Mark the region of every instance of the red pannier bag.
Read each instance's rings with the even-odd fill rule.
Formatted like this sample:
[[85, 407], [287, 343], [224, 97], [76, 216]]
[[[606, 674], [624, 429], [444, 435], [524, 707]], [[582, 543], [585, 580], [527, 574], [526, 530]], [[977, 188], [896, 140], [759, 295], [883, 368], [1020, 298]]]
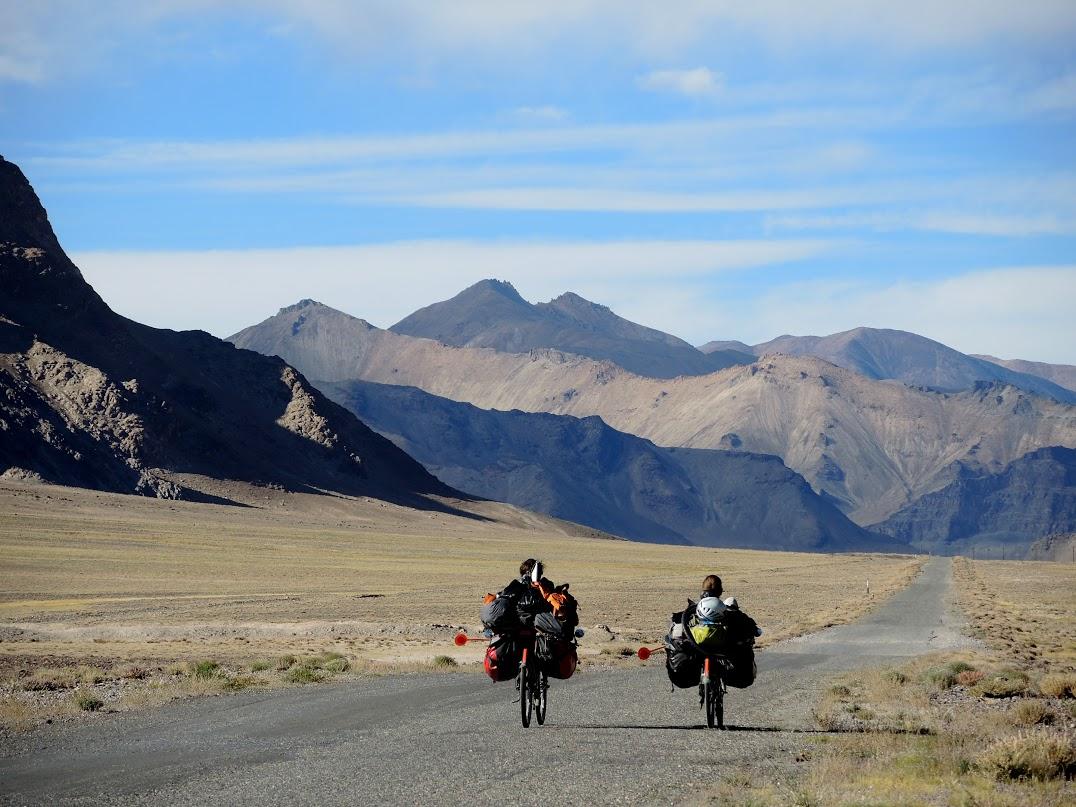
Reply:
[[499, 636], [492, 640], [486, 650], [484, 660], [484, 669], [486, 673], [493, 681], [500, 682], [514, 679], [519, 669], [520, 655], [515, 641], [509, 636]]

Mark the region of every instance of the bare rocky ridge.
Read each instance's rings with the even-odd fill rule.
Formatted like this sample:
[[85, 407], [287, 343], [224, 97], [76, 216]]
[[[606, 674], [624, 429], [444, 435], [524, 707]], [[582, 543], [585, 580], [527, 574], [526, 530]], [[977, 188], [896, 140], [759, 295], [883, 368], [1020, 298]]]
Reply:
[[969, 391], [943, 393], [886, 380], [874, 380], [811, 356], [774, 356], [704, 376], [657, 379], [640, 377], [612, 364], [548, 349], [514, 355], [485, 348], [457, 348], [384, 330], [309, 300], [231, 338], [240, 346], [283, 357], [318, 379], [335, 382], [358, 380], [416, 387], [432, 394], [484, 408], [600, 417], [612, 428], [650, 439], [659, 446], [738, 450], [777, 456], [863, 526], [879, 522], [926, 493], [953, 482], [957, 460], [993, 473], [1032, 450], [1053, 445], [1076, 447], [1076, 407], [1001, 384], [982, 384]]
[[1038, 376], [1067, 389], [1076, 392], [1076, 366], [1060, 364], [1055, 364], [1017, 359], [1007, 360], [988, 355], [982, 355], [974, 354], [972, 357], [990, 362], [1020, 373]]
[[[910, 385], [952, 392], [973, 389], [981, 383], [1001, 383], [1069, 403], [1076, 403], [1076, 391], [1045, 374], [1012, 364], [964, 354], [933, 340], [906, 331], [860, 327], [852, 330], [825, 336], [784, 336], [750, 347], [748, 351], [759, 357], [775, 354], [818, 357], [872, 379], [892, 379]], [[703, 351], [748, 346], [732, 342], [711, 342], [701, 347]]]
[[1037, 539], [1053, 534], [1076, 532], [1076, 450], [1051, 446], [1026, 454], [996, 473], [984, 473], [980, 468], [957, 463], [955, 480], [941, 489], [923, 496], [874, 528], [908, 541], [918, 548], [941, 554], [965, 553], [973, 546], [985, 551], [1005, 549], [1008, 557], [1024, 557]]
[[1026, 556], [1027, 560], [1062, 562], [1076, 562], [1076, 532], [1049, 535], [1039, 539], [1030, 546]]
[[661, 448], [644, 439], [611, 429], [600, 418], [486, 410], [431, 395], [415, 388], [356, 381], [315, 383], [326, 393], [397, 444], [447, 483], [478, 496], [510, 503], [634, 539], [661, 542], [805, 551], [871, 550], [908, 551], [907, 545], [872, 534], [850, 522], [839, 510], [815, 494], [803, 478], [788, 469], [778, 458], [741, 452]]
[[523, 299], [512, 285], [503, 281], [483, 280], [450, 299], [420, 309], [393, 326], [391, 330], [400, 334], [428, 338], [458, 347], [486, 347], [513, 354], [547, 348], [612, 362], [639, 375], [660, 378], [705, 374], [737, 364], [749, 363], [754, 358], [748, 353], [721, 350], [704, 353], [679, 338], [623, 319], [606, 307], [589, 301], [574, 293], [568, 292], [547, 303], [532, 304]]
[[202, 332], [176, 332], [149, 328], [114, 314], [87, 283], [59, 246], [41, 203], [18, 167], [0, 158], [0, 475], [166, 497], [208, 498], [191, 481], [199, 478], [271, 483], [292, 489], [370, 495], [433, 507], [423, 496], [455, 494], [404, 453], [326, 398], [282, 360], [244, 351]]

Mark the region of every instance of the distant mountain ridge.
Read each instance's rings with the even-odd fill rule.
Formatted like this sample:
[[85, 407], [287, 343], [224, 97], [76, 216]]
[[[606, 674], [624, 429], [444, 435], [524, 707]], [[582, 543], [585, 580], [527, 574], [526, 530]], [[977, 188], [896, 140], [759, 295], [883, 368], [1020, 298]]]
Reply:
[[1038, 376], [1065, 388], [1076, 392], [1076, 366], [1015, 359], [1011, 360], [1006, 360], [987, 355], [972, 354], [975, 358], [990, 362], [1020, 373]]
[[572, 292], [567, 292], [547, 303], [532, 304], [522, 298], [510, 283], [484, 279], [447, 300], [420, 309], [389, 328], [395, 333], [432, 339], [456, 347], [485, 347], [511, 353], [523, 353], [535, 349], [554, 349], [599, 360], [606, 360], [637, 374], [650, 377], [665, 378], [681, 375], [700, 375], [753, 360], [750, 355], [729, 351], [717, 351], [705, 354], [680, 338], [622, 319], [605, 306], [591, 302]]
[[962, 353], [933, 340], [906, 331], [862, 327], [826, 336], [782, 336], [750, 347], [734, 342], [711, 342], [700, 349], [704, 351], [713, 348], [729, 349], [738, 344], [759, 357], [777, 353], [796, 356], [815, 356], [869, 378], [879, 380], [891, 379], [909, 385], [951, 392], [973, 389], [984, 382], [1005, 384], [1068, 403], [1076, 403], [1076, 391], [1052, 380], [1042, 372], [1037, 373]]
[[907, 540], [920, 549], [947, 554], [967, 551], [970, 547], [1006, 549], [1010, 558], [1023, 557], [1036, 540], [1053, 534], [1076, 532], [1076, 450], [1057, 446], [1039, 449], [1016, 459], [998, 472], [989, 473], [977, 468], [960, 465], [952, 482], [941, 489], [923, 496], [875, 527], [878, 531]]
[[360, 380], [416, 387], [434, 395], [484, 408], [600, 417], [613, 429], [644, 437], [664, 447], [730, 449], [777, 456], [863, 526], [882, 521], [922, 495], [943, 487], [953, 480], [953, 463], [962, 459], [992, 473], [1037, 447], [1056, 445], [1076, 447], [1076, 408], [996, 383], [957, 393], [941, 393], [868, 378], [811, 356], [777, 356], [705, 376], [658, 379], [637, 376], [616, 365], [550, 349], [511, 354], [488, 348], [460, 348], [384, 330], [319, 304], [310, 303], [245, 329], [232, 338], [240, 346], [282, 357], [324, 381]]
[[369, 495], [422, 505], [427, 495], [456, 495], [403, 452], [328, 399], [282, 360], [242, 351], [203, 332], [177, 332], [147, 327], [115, 314], [93, 290], [61, 248], [37, 196], [18, 167], [0, 157], [0, 435], [0, 475], [161, 497], [214, 498], [191, 484], [195, 478], [274, 484], [293, 489]]
[[633, 539], [661, 542], [804, 551], [868, 550], [907, 551], [905, 543], [875, 535], [853, 524], [839, 510], [815, 494], [803, 478], [788, 469], [778, 458], [741, 452], [659, 448], [648, 441], [610, 428], [600, 418], [486, 410], [431, 395], [415, 388], [360, 381], [316, 382], [325, 393], [392, 440], [447, 483], [477, 496], [503, 501]]

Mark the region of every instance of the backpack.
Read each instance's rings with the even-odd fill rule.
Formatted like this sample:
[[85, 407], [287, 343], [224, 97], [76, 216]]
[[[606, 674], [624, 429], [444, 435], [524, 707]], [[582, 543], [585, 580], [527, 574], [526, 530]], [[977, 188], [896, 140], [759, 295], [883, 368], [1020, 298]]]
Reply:
[[483, 666], [486, 673], [493, 681], [500, 682], [514, 679], [518, 671], [521, 657], [521, 651], [513, 636], [505, 635], [494, 637], [486, 649]]

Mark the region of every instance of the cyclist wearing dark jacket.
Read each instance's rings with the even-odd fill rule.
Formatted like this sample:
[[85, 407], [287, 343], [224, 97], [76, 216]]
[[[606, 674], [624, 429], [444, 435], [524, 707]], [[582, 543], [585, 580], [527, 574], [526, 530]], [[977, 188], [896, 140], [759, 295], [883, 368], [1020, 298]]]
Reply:
[[552, 607], [543, 596], [543, 592], [551, 592], [556, 588], [552, 582], [542, 576], [544, 570], [542, 562], [532, 558], [523, 561], [520, 566], [520, 575], [501, 590], [499, 596], [514, 601], [521, 625], [532, 627], [536, 615], [543, 613], [552, 613]]

